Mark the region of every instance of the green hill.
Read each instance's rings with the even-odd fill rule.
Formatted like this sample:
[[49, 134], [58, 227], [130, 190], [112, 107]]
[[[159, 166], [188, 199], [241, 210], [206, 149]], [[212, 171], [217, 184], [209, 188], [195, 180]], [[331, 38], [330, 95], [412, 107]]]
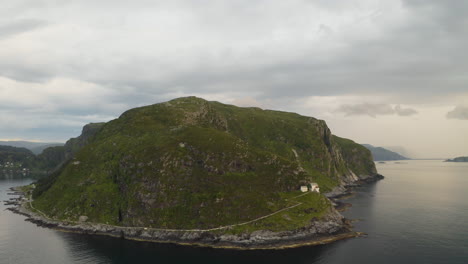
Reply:
[[0, 173], [13, 173], [24, 172], [23, 169], [29, 170], [35, 167], [35, 157], [33, 153], [29, 150], [25, 148], [21, 148], [9, 146], [0, 146]]
[[[377, 173], [369, 151], [354, 142], [333, 136], [324, 121], [291, 113], [250, 108], [242, 108], [192, 97], [186, 97], [159, 104], [132, 109], [124, 113], [118, 118], [103, 125], [62, 168], [49, 177], [38, 182], [34, 195], [34, 206], [54, 218], [75, 221], [81, 216], [87, 216], [90, 222], [107, 223], [122, 226], [141, 226], [178, 229], [211, 228], [248, 221], [274, 212], [297, 203], [292, 197], [299, 195], [299, 186], [316, 181], [324, 193], [336, 187], [373, 177]], [[302, 204], [289, 211], [287, 215], [244, 226], [236, 231], [266, 229], [277, 231], [296, 229], [309, 225], [312, 219], [319, 219], [333, 210], [330, 201], [322, 194], [312, 193], [300, 199]]]

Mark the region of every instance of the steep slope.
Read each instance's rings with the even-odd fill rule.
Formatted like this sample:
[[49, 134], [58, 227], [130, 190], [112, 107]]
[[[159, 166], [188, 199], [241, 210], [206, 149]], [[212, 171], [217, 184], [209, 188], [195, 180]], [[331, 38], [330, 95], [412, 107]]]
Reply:
[[74, 154], [87, 144], [92, 137], [101, 129], [104, 123], [91, 123], [84, 126], [81, 135], [75, 138], [72, 138], [66, 142], [63, 146], [55, 146], [49, 147], [43, 150], [42, 153], [37, 156], [36, 160], [42, 170], [50, 172], [56, 169], [64, 163], [72, 158]]
[[386, 149], [381, 147], [375, 147], [371, 145], [367, 144], [361, 144], [365, 147], [370, 150], [375, 161], [383, 161], [402, 160], [408, 160], [408, 158], [401, 155], [395, 152]]
[[373, 159], [372, 153], [365, 147], [356, 143], [351, 140], [334, 136], [335, 142], [340, 146], [342, 154], [345, 160], [348, 167], [354, 173], [358, 175], [360, 180], [365, 180], [372, 179], [377, 173]]
[[[87, 216], [90, 221], [125, 226], [141, 226], [178, 229], [211, 228], [239, 223], [261, 217], [298, 203], [293, 197], [298, 196], [300, 186], [312, 182], [319, 182], [322, 192], [377, 175], [369, 152], [355, 144], [333, 136], [324, 121], [292, 113], [237, 107], [192, 97], [187, 97], [149, 106], [132, 109], [124, 113], [117, 119], [106, 123], [72, 159], [44, 183], [40, 183], [34, 193], [34, 206], [57, 219], [77, 220], [79, 216]], [[280, 219], [260, 221], [254, 226], [245, 226], [245, 230], [267, 229], [277, 231], [295, 229], [310, 225], [312, 218], [319, 219], [335, 213], [330, 203], [323, 195], [313, 193], [300, 199], [300, 204]], [[348, 151], [353, 144], [359, 149], [358, 153]]]

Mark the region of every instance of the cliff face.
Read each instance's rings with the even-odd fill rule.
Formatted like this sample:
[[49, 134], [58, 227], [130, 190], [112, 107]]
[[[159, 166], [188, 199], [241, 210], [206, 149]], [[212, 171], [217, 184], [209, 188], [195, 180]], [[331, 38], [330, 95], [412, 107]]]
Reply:
[[237, 232], [261, 230], [281, 231], [298, 229], [312, 224], [311, 219], [321, 219], [333, 211], [331, 204], [323, 195], [312, 193], [302, 197], [298, 191], [300, 186], [312, 182], [317, 182], [324, 193], [338, 186], [348, 184], [376, 175], [376, 171], [368, 150], [352, 142], [333, 136], [324, 121], [291, 113], [263, 110], [256, 108], [241, 108], [189, 97], [127, 111], [118, 118], [103, 125], [76, 153], [73, 159], [44, 183], [39, 183], [34, 195], [34, 206], [50, 215], [59, 219], [77, 220], [79, 216], [87, 216], [90, 221], [126, 226], [141, 226], [178, 229], [213, 228], [245, 222], [291, 207], [292, 209], [253, 224], [231, 228]]
[[51, 172], [57, 169], [63, 164], [72, 158], [76, 152], [77, 152], [83, 147], [88, 144], [89, 140], [100, 130], [104, 123], [90, 123], [83, 127], [81, 135], [75, 138], [72, 138], [66, 142], [64, 146], [55, 146], [44, 149], [42, 153], [38, 155], [36, 159], [42, 169]]

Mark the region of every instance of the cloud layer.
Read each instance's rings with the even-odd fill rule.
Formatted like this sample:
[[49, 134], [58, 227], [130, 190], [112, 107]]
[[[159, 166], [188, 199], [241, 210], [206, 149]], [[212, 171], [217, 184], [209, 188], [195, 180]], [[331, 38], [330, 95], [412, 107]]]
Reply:
[[465, 91], [467, 61], [459, 51], [468, 44], [464, 13], [456, 10], [467, 10], [466, 4], [458, 4], [455, 11], [451, 2], [429, 1], [305, 1], [301, 0], [283, 1], [204, 1], [204, 5], [188, 1], [140, 1], [130, 4], [126, 1], [67, 1], [62, 3], [46, 0], [38, 4], [28, 1], [13, 2], [2, 11], [4, 19], [0, 24], [0, 36], [4, 36], [0, 53], [0, 71], [3, 76], [20, 81], [44, 81], [56, 78], [75, 79], [113, 87], [118, 91], [127, 87], [138, 89], [140, 94], [163, 95], [174, 91], [208, 93], [236, 90], [245, 93], [255, 90], [263, 98], [283, 96], [332, 95], [347, 93], [369, 93], [434, 94]]
[[447, 118], [451, 119], [468, 120], [468, 107], [460, 106], [456, 106], [453, 110], [447, 113]]
[[403, 108], [399, 105], [393, 107], [388, 104], [381, 104], [361, 103], [363, 104], [347, 105], [341, 105], [337, 110], [337, 112], [344, 112], [347, 116], [358, 115], [366, 115], [374, 118], [379, 115], [388, 115], [409, 116], [414, 115], [418, 113], [417, 111], [411, 108]]
[[[337, 124], [347, 124], [349, 118], [372, 117], [396, 126], [407, 116], [424, 119], [435, 109], [448, 112], [445, 107], [468, 104], [466, 85], [468, 81], [468, 53], [463, 52], [468, 44], [468, 1], [412, 0], [354, 0], [344, 1], [266, 0], [252, 1], [204, 0], [200, 1], [176, 0], [171, 1], [75, 0], [66, 1], [48, 0], [5, 0], [0, 11], [0, 122], [10, 124], [0, 129], [0, 138], [12, 138], [64, 140], [77, 134], [85, 123], [112, 119], [128, 108], [159, 102], [183, 95], [196, 95], [229, 103], [293, 111], [329, 119], [342, 118]], [[464, 119], [463, 108], [457, 107], [446, 117]], [[356, 137], [357, 131], [343, 136]]]

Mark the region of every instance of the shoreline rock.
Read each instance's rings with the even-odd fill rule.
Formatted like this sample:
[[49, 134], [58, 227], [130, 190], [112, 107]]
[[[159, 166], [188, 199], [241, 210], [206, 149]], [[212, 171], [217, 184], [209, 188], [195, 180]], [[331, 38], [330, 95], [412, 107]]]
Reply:
[[83, 221], [78, 223], [63, 222], [46, 218], [38, 213], [32, 211], [26, 206], [29, 202], [24, 199], [24, 193], [14, 193], [20, 196], [16, 207], [8, 208], [11, 212], [26, 216], [25, 220], [40, 226], [61, 231], [92, 235], [103, 235], [131, 240], [162, 243], [169, 243], [181, 245], [216, 248], [246, 250], [274, 250], [326, 244], [336, 241], [365, 235], [364, 233], [352, 231], [352, 221], [344, 218], [338, 211], [344, 204], [336, 201], [346, 196], [352, 195], [349, 188], [378, 181], [384, 177], [378, 174], [377, 175], [359, 180], [355, 184], [338, 187], [325, 195], [334, 202], [338, 210], [333, 208], [320, 220], [312, 221], [310, 225], [296, 230], [276, 232], [260, 230], [251, 233], [235, 234], [222, 234], [218, 232], [204, 231], [186, 231], [164, 230], [152, 228], [143, 228], [112, 226], [98, 223], [91, 223]]
[[[261, 230], [246, 234], [233, 235], [229, 234], [221, 234], [213, 232], [193, 232], [160, 230], [145, 228], [122, 227], [91, 223], [83, 223], [75, 224], [47, 219], [37, 213], [31, 211], [22, 203], [16, 207], [8, 208], [10, 211], [27, 217], [25, 220], [40, 226], [60, 231], [92, 235], [103, 235], [131, 240], [162, 243], [168, 243], [203, 247], [248, 250], [261, 249], [282, 249], [325, 244], [344, 239], [362, 236], [362, 233], [351, 231], [351, 222], [343, 218], [338, 212], [333, 209], [322, 221], [314, 221], [309, 227], [291, 231], [276, 232]], [[338, 219], [342, 221], [342, 225], [336, 222]]]

